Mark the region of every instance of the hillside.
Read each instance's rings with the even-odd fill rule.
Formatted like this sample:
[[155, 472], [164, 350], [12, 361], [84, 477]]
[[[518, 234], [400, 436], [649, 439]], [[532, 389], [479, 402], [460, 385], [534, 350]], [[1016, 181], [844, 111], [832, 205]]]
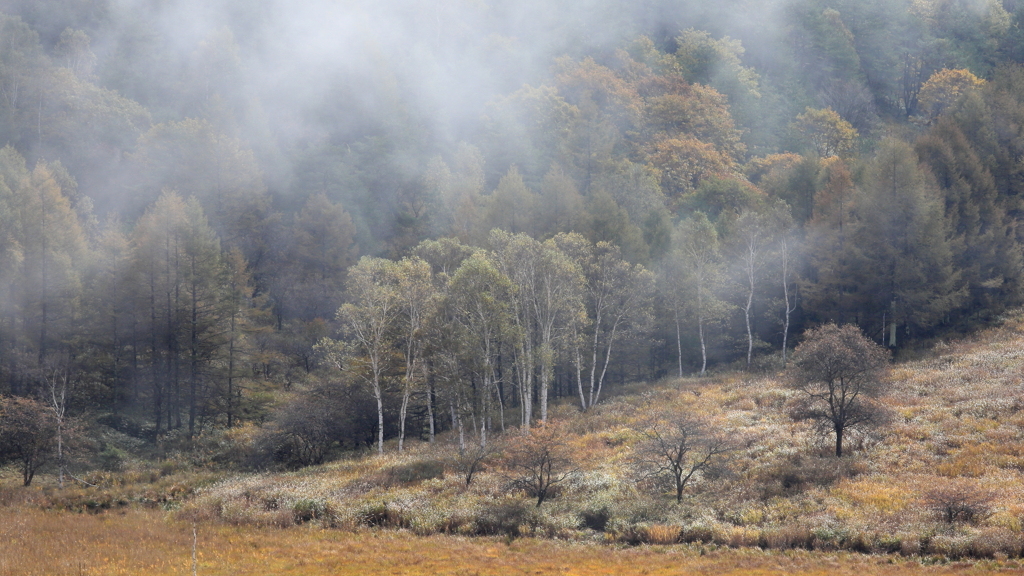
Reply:
[[[179, 520], [216, 525], [279, 527], [307, 524], [349, 531], [404, 529], [418, 535], [493, 535], [628, 544], [694, 542], [732, 547], [801, 548], [952, 558], [1016, 559], [1024, 549], [1024, 421], [1020, 366], [1024, 351], [1024, 315], [1017, 313], [997, 327], [960, 341], [940, 343], [921, 358], [894, 365], [890, 390], [881, 400], [888, 410], [888, 424], [873, 433], [850, 437], [848, 455], [837, 461], [830, 441], [808, 421], [792, 418], [799, 413], [799, 393], [787, 387], [781, 375], [753, 376], [731, 373], [632, 386], [583, 414], [568, 402], [552, 409], [553, 446], [572, 457], [571, 473], [541, 505], [516, 482], [524, 477], [510, 466], [509, 454], [528, 442], [516, 429], [490, 440], [495, 449], [466, 487], [466, 459], [458, 459], [457, 437], [440, 435], [435, 444], [413, 443], [400, 455], [390, 443], [384, 456], [353, 457], [291, 472], [247, 474], [177, 470], [167, 461], [164, 474], [147, 474], [140, 460], [119, 473], [96, 473], [87, 477], [100, 487], [55, 490], [49, 477], [44, 489], [4, 487], [4, 501], [73, 509], [116, 507], [158, 501]], [[633, 461], [654, 413], [700, 415], [728, 436], [732, 448], [720, 467], [694, 477], [677, 505], [673, 492], [650, 482], [636, 482]], [[544, 436], [535, 426], [533, 438]]]

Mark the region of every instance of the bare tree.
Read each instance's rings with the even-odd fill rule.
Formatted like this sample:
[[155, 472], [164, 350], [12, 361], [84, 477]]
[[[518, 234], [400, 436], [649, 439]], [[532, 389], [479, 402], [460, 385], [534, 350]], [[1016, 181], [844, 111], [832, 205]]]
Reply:
[[445, 459], [449, 464], [465, 481], [466, 486], [469, 487], [475, 475], [484, 469], [497, 450], [497, 445], [493, 443], [481, 446], [477, 445], [467, 449], [463, 443], [455, 450], [451, 450]]
[[554, 486], [572, 477], [578, 472], [573, 455], [563, 439], [564, 433], [555, 422], [550, 421], [532, 429], [527, 434], [514, 437], [506, 451], [505, 461], [510, 477], [514, 484], [525, 489], [529, 494], [537, 498], [537, 508], [550, 497]]
[[674, 488], [677, 502], [681, 502], [684, 489], [697, 474], [706, 473], [724, 464], [733, 446], [725, 434], [714, 431], [710, 424], [689, 414], [683, 413], [670, 415], [651, 424], [644, 433], [644, 438], [636, 449], [633, 463], [641, 478], [670, 480]]
[[841, 458], [844, 435], [848, 430], [877, 423], [882, 411], [871, 400], [884, 390], [885, 382], [884, 377], [888, 362], [888, 351], [866, 338], [855, 325], [839, 326], [828, 324], [804, 333], [804, 342], [796, 348], [790, 373], [793, 385], [805, 394], [812, 404], [808, 416], [817, 420], [836, 434], [835, 454]]

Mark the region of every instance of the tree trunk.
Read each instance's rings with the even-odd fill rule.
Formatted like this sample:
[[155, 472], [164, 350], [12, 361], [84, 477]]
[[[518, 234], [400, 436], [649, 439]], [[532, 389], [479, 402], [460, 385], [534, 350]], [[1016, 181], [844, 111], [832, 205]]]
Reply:
[[673, 306], [676, 332], [678, 368], [678, 377], [682, 379], [683, 375], [682, 351], [681, 342], [681, 329], [679, 315], [678, 306]]

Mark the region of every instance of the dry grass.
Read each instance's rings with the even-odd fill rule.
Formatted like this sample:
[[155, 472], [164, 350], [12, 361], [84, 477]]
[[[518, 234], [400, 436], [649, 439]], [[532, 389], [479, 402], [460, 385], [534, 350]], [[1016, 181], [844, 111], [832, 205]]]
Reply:
[[[347, 562], [358, 562], [399, 573], [449, 573], [458, 557], [444, 550], [455, 549], [482, 566], [463, 573], [490, 573], [488, 546], [500, 551], [492, 562], [526, 563], [543, 573], [573, 573], [591, 557], [615, 573], [660, 573], [656, 559], [676, 555], [675, 561], [705, 562], [680, 541], [719, 548], [708, 573], [725, 573], [753, 557], [750, 573], [814, 573], [816, 560], [827, 566], [839, 551], [867, 552], [946, 562], [970, 557], [992, 565], [1024, 555], [1024, 315], [968, 340], [938, 345], [934, 354], [895, 368], [891, 393], [884, 399], [892, 424], [880, 432], [849, 437], [849, 456], [839, 461], [831, 456], [831, 438], [820, 436], [812, 424], [789, 417], [798, 396], [777, 376], [748, 377], [738, 374], [671, 381], [657, 387], [638, 386], [581, 416], [570, 402], [552, 408], [553, 418], [561, 420], [567, 444], [581, 456], [578, 476], [560, 486], [556, 497], [536, 510], [527, 495], [511, 487], [499, 460], [489, 464], [468, 487], [455, 471], [439, 472], [452, 442], [441, 439], [437, 447], [409, 442], [406, 453], [354, 458], [289, 473], [237, 475], [211, 485], [216, 476], [140, 473], [100, 479], [106, 488], [30, 491], [0, 484], [0, 529], [4, 537], [10, 509], [94, 509], [83, 502], [160, 506], [178, 520], [198, 517], [206, 533], [209, 574], [219, 562], [239, 563], [265, 573], [317, 573], [300, 565], [318, 558], [341, 573]], [[680, 505], [670, 495], [637, 486], [629, 471], [630, 455], [652, 408], [688, 411], [712, 421], [735, 440], [736, 449], [726, 474], [695, 479]], [[46, 525], [45, 518], [75, 518], [74, 525], [98, 525], [95, 538], [108, 531], [114, 536], [87, 546], [93, 532], [83, 527], [82, 543], [58, 549], [82, 549], [83, 566], [97, 566], [95, 558], [119, 558], [99, 564], [141, 566], [137, 547], [115, 554], [118, 530], [135, 522], [152, 528], [124, 529], [125, 538], [152, 538], [153, 554], [141, 554], [158, 566], [181, 572], [182, 524], [165, 523], [160, 512], [135, 512], [114, 524], [113, 516], [31, 516], [36, 524], [19, 529], [18, 549], [44, 554], [61, 522]], [[956, 486], [964, 500], [984, 504], [977, 514], [941, 514], [934, 487]], [[875, 559], [842, 556], [838, 564], [819, 573], [839, 573], [862, 562], [872, 566], [849, 569], [870, 574], [891, 568]], [[497, 534], [523, 539], [510, 548], [495, 547], [492, 539], [462, 540], [462, 536]], [[785, 552], [778, 555], [720, 551], [720, 547], [762, 547]], [[388, 546], [408, 551], [409, 557], [388, 565]], [[387, 542], [378, 561], [354, 549], [374, 550], [377, 542]], [[56, 565], [48, 573], [75, 573], [77, 564]], [[619, 551], [621, 543], [670, 546]], [[404, 532], [369, 531], [367, 527], [400, 529]], [[577, 544], [537, 541], [532, 538], [552, 538]], [[557, 563], [579, 553], [579, 562]], [[112, 549], [106, 557], [91, 550]]]
[[[972, 574], [1019, 568], [1015, 562], [929, 566], [896, 558], [850, 554], [817, 554], [804, 551], [769, 552], [723, 549], [699, 545], [624, 547], [523, 538], [510, 543], [502, 539], [443, 536], [419, 537], [404, 531], [345, 531], [304, 528], [283, 529], [200, 524], [199, 529], [199, 575], [265, 574], [340, 575], [390, 574], [415, 575], [677, 575], [683, 573], [718, 575], [827, 575], [840, 576]], [[151, 510], [128, 510], [97, 515], [49, 512], [15, 507], [0, 510], [0, 576], [45, 575], [188, 574], [191, 566], [191, 526]]]

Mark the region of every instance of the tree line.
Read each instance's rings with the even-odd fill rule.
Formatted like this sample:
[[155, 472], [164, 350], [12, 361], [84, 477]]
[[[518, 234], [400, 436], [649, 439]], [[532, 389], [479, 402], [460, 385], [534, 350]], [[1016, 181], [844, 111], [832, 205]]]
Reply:
[[[325, 445], [383, 447], [383, 440], [457, 429], [461, 442], [484, 442], [494, 430], [546, 421], [553, 400], [570, 397], [585, 411], [614, 383], [706, 372], [720, 365], [751, 369], [785, 365], [796, 334], [826, 323], [851, 324], [890, 348], [983, 324], [1022, 300], [1020, 141], [1024, 69], [1009, 62], [1009, 12], [990, 6], [984, 18], [955, 20], [976, 32], [975, 52], [952, 41], [955, 6], [938, 6], [905, 47], [869, 46], [871, 7], [822, 8], [811, 2], [793, 6], [797, 62], [822, 53], [825, 63], [793, 108], [763, 113], [787, 88], [771, 79], [798, 74], [776, 62], [749, 62], [740, 41], [694, 28], [627, 39], [607, 51], [552, 57], [550, 71], [493, 98], [466, 138], [448, 141], [426, 127], [399, 93], [356, 134], [335, 126], [281, 153], [270, 130], [256, 132], [243, 120], [254, 111], [209, 69], [178, 78], [181, 114], [146, 89], [114, 91], [109, 69], [98, 75], [88, 33], [70, 28], [45, 46], [38, 32], [18, 16], [0, 16], [0, 118], [10, 143], [0, 151], [0, 394], [22, 398], [45, 397], [54, 371], [68, 375], [68, 413], [92, 417], [146, 439], [196, 435], [246, 422], [264, 425], [280, 459], [321, 461]], [[238, 70], [239, 40], [224, 29], [201, 43], [229, 79]], [[924, 3], [889, 24], [912, 28]], [[981, 37], [999, 38], [1000, 50], [983, 52]], [[887, 68], [898, 52], [902, 67]]]

